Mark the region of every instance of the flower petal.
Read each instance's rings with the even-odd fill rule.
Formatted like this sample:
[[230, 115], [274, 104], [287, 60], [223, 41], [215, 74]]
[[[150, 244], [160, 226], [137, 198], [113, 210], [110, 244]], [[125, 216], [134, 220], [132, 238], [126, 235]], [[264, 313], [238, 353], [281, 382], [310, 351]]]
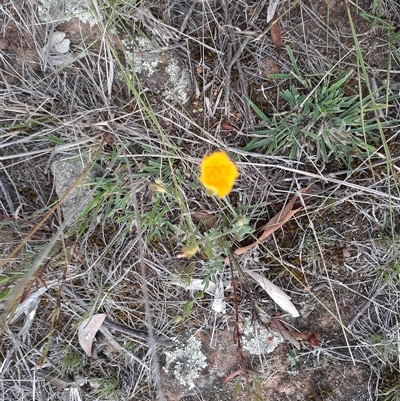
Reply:
[[214, 194], [221, 198], [223, 198], [231, 192], [235, 181], [239, 174], [236, 164], [231, 160], [225, 152], [221, 151], [217, 151], [209, 155], [205, 156], [202, 161], [200, 168], [201, 171], [200, 180], [209, 193]]

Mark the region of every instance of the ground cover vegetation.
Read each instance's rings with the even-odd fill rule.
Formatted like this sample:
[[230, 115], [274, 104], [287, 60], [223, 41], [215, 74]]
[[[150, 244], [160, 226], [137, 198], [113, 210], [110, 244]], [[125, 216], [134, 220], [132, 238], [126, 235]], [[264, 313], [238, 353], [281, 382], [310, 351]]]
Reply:
[[3, 400], [235, 400], [399, 400], [400, 208], [400, 10], [396, 0], [168, 1], [159, 0], [53, 1], [13, 0], [0, 2], [0, 299], [1, 303], [0, 392]]

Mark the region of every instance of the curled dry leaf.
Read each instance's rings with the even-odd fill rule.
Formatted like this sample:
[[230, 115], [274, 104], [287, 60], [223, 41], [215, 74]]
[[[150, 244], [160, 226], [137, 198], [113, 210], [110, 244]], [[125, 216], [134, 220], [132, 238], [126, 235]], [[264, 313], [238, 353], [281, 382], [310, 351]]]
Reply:
[[220, 313], [225, 313], [226, 309], [226, 303], [224, 300], [224, 292], [225, 286], [223, 280], [219, 279], [216, 286], [216, 289], [213, 302], [212, 304], [212, 308], [215, 312]]
[[273, 329], [277, 331], [288, 341], [296, 348], [300, 350], [301, 346], [300, 341], [304, 341], [306, 337], [304, 334], [297, 331], [286, 322], [280, 318], [280, 313], [276, 313], [272, 318], [270, 324], [271, 329]]
[[46, 380], [51, 384], [59, 388], [64, 389], [70, 387], [76, 383], [68, 380], [65, 380], [59, 377], [57, 377], [43, 373], [39, 372], [37, 372], [37, 376], [38, 376]]
[[196, 223], [200, 223], [204, 224], [205, 227], [210, 229], [214, 226], [216, 222], [216, 218], [215, 213], [213, 213], [203, 210], [199, 209], [194, 211], [193, 210], [192, 217], [194, 222]]
[[86, 354], [90, 357], [92, 353], [92, 346], [93, 340], [97, 332], [103, 323], [108, 314], [96, 314], [84, 320], [80, 325], [78, 331], [78, 339], [79, 343]]
[[236, 131], [237, 129], [237, 128], [231, 125], [226, 123], [222, 123], [221, 125], [221, 129], [229, 131]]
[[171, 281], [171, 284], [179, 286], [185, 289], [186, 290], [199, 291], [203, 291], [209, 294], [215, 294], [216, 290], [217, 290], [217, 286], [214, 282], [210, 281], [206, 289], [202, 279], [193, 279], [188, 283], [186, 283], [182, 281], [178, 280]]
[[34, 318], [41, 298], [43, 294], [47, 291], [48, 287], [40, 287], [37, 291], [26, 294], [23, 294], [23, 298], [25, 295], [26, 297], [17, 307], [11, 320], [11, 323], [15, 322], [23, 313], [27, 316], [23, 327], [18, 334], [19, 335], [25, 337], [27, 334], [32, 324]]
[[272, 41], [279, 52], [280, 52], [283, 44], [282, 37], [281, 27], [279, 18], [278, 13], [277, 11], [271, 21], [271, 35]]
[[350, 251], [346, 248], [345, 248], [341, 250], [343, 251], [342, 252], [343, 258], [350, 258], [351, 256], [351, 255]]
[[262, 275], [251, 270], [247, 269], [241, 269], [246, 273], [258, 283], [268, 294], [274, 301], [278, 306], [288, 313], [293, 317], [301, 316], [292, 302], [291, 303], [291, 298], [281, 289], [274, 284], [269, 280]]

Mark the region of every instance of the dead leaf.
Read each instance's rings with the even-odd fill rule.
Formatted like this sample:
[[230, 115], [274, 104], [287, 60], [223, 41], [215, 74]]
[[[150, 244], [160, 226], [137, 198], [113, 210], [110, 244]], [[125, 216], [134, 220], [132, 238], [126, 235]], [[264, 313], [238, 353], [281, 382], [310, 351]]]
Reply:
[[268, 23], [273, 19], [276, 14], [277, 8], [280, 2], [280, 0], [270, 0], [267, 11], [267, 23]]
[[48, 289], [48, 287], [40, 287], [37, 291], [33, 292], [28, 292], [27, 294], [23, 294], [24, 300], [18, 305], [10, 322], [10, 323], [14, 323], [23, 313], [27, 316], [23, 327], [18, 334], [19, 335], [25, 337], [29, 330], [31, 326], [37, 310], [40, 300], [42, 296]]
[[225, 123], [222, 123], [221, 125], [221, 129], [229, 131], [236, 131], [237, 129], [233, 126], [229, 124]]
[[[247, 246], [236, 249], [234, 252], [235, 255], [240, 255], [244, 253], [258, 245], [267, 238], [274, 232], [280, 228], [292, 217], [299, 211], [302, 209], [302, 204], [299, 200], [299, 196], [296, 194], [284, 208], [281, 212], [276, 215], [265, 225], [261, 228], [263, 231], [262, 235], [259, 237], [257, 241]], [[303, 199], [304, 203], [306, 203], [309, 196], [312, 192], [312, 186], [300, 190], [301, 195]], [[225, 260], [226, 263], [229, 263], [229, 256]]]
[[92, 353], [92, 346], [93, 340], [97, 332], [103, 323], [108, 314], [96, 314], [84, 320], [80, 325], [78, 331], [78, 339], [79, 343], [86, 354], [90, 357]]
[[37, 372], [37, 376], [38, 376], [46, 380], [51, 384], [59, 388], [64, 389], [65, 389], [72, 386], [72, 385], [76, 383], [68, 380], [65, 380], [59, 377], [55, 377], [51, 375], [46, 374], [39, 372]]
[[70, 44], [71, 41], [69, 39], [65, 39], [66, 34], [65, 32], [55, 31], [53, 34], [49, 43], [50, 47], [50, 51], [61, 54], [64, 54], [69, 52]]
[[224, 290], [225, 288], [223, 280], [219, 279], [217, 283], [216, 289], [213, 302], [212, 304], [212, 308], [215, 312], [224, 314], [226, 311], [226, 303], [224, 300]]
[[275, 74], [279, 72], [279, 66], [272, 58], [266, 57], [259, 61], [260, 74], [264, 77], [268, 78], [271, 74]]
[[280, 313], [276, 313], [272, 318], [270, 324], [271, 329], [273, 329], [277, 331], [288, 341], [296, 348], [300, 350], [301, 346], [300, 341], [304, 341], [306, 337], [305, 335], [295, 330], [288, 324], [283, 320], [280, 319]]
[[279, 18], [277, 10], [274, 16], [271, 21], [271, 29], [270, 27], [272, 41], [277, 49], [278, 52], [280, 52], [283, 44], [282, 37], [280, 21]]
[[[74, 58], [70, 52], [70, 39], [65, 38], [67, 33], [60, 31], [55, 31], [50, 37], [43, 49], [43, 54], [46, 55], [47, 60], [51, 66], [56, 67], [63, 65], [71, 64], [74, 60]], [[79, 58], [83, 55], [82, 54]]]
[[79, 263], [83, 263], [84, 259], [83, 258], [78, 252], [75, 247], [72, 248], [73, 254], [75, 258]]
[[202, 222], [206, 228], [211, 228], [215, 225], [216, 221], [216, 217], [214, 213], [208, 212], [201, 209], [197, 210], [192, 213], [192, 217], [195, 223], [197, 223]]
[[269, 280], [262, 275], [251, 270], [247, 269], [241, 269], [246, 273], [252, 278], [265, 290], [275, 303], [279, 306], [285, 311], [289, 313], [292, 317], [296, 317], [300, 316], [299, 312], [291, 301], [291, 298], [281, 289], [274, 284]]

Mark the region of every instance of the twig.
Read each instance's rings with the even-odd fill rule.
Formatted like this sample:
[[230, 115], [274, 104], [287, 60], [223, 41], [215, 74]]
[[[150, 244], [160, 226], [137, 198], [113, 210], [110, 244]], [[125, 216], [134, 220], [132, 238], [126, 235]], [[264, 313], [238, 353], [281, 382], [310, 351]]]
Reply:
[[347, 327], [350, 329], [353, 327], [356, 322], [364, 313], [368, 308], [371, 303], [383, 290], [387, 285], [387, 283], [383, 283], [381, 287], [379, 287], [376, 291], [363, 305], [357, 314], [352, 318]]
[[13, 203], [9, 194], [8, 188], [4, 181], [0, 178], [0, 188], [4, 195], [9, 208], [12, 215], [16, 214], [15, 213], [15, 209]]
[[249, 370], [246, 365], [245, 359], [243, 355], [242, 341], [242, 335], [240, 331], [239, 316], [239, 304], [237, 292], [237, 284], [232, 262], [234, 261], [232, 252], [230, 252], [230, 264], [229, 262], [231, 272], [233, 293], [234, 294], [235, 314], [234, 340], [237, 345], [236, 367], [239, 369], [229, 375], [224, 379], [224, 384], [231, 379], [229, 378], [235, 377], [237, 374], [244, 373], [247, 382], [249, 386], [249, 375], [248, 377]]

